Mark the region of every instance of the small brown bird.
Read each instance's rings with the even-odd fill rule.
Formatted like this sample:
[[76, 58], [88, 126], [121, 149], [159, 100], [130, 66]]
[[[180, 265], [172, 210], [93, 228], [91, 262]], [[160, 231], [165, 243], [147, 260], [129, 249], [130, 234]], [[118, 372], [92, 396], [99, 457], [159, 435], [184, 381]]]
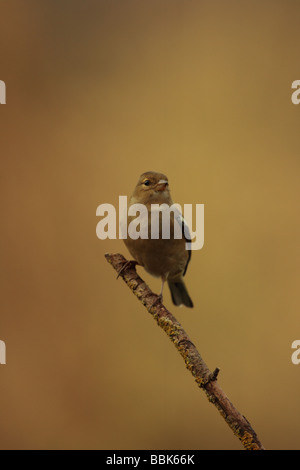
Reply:
[[[162, 223], [163, 215], [161, 211], [159, 214], [159, 232], [155, 238], [151, 237], [151, 204], [158, 204], [160, 205], [165, 204], [169, 207], [173, 204], [170, 194], [168, 182], [168, 178], [163, 174], [150, 171], [141, 175], [131, 197], [129, 204], [129, 208], [134, 204], [143, 204], [147, 209], [146, 216], [148, 220], [145, 221], [148, 232], [148, 239], [142, 238], [133, 239], [129, 236], [124, 241], [130, 253], [139, 265], [143, 266], [145, 270], [155, 277], [161, 277], [162, 281], [162, 286], [160, 296], [162, 298], [164, 284], [167, 280], [171, 293], [173, 303], [178, 306], [182, 304], [188, 307], [193, 307], [193, 303], [189, 296], [183, 280], [185, 274], [191, 257], [191, 251], [186, 249], [186, 242], [190, 241], [188, 229], [179, 211], [177, 213], [170, 211], [170, 235], [168, 239], [162, 238]], [[181, 238], [174, 238], [174, 225], [179, 224], [181, 232]], [[135, 217], [133, 216], [128, 216], [127, 221], [127, 228]]]

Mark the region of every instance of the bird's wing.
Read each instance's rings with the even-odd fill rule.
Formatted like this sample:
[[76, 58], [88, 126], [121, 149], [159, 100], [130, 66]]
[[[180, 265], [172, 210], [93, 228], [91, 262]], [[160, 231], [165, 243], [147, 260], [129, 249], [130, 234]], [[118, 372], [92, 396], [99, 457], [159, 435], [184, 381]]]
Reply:
[[[189, 228], [181, 213], [178, 208], [175, 213], [174, 216], [176, 220], [180, 225], [182, 229], [182, 232], [183, 236], [186, 241], [191, 243], [192, 241]], [[191, 258], [191, 253], [192, 253], [191, 249], [188, 249], [188, 259], [183, 273], [183, 277], [186, 274], [187, 268]]]

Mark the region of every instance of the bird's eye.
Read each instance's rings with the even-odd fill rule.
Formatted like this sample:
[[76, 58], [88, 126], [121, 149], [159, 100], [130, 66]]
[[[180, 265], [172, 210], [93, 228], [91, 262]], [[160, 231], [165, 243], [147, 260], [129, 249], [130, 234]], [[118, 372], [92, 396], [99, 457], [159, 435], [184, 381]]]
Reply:
[[150, 184], [150, 180], [146, 180], [142, 183], [146, 186], [149, 186]]

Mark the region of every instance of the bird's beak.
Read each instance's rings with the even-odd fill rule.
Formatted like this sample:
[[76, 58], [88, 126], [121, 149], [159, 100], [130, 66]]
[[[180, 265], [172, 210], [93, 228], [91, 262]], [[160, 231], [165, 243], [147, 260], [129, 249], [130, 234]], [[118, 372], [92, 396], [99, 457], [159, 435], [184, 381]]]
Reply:
[[166, 180], [160, 180], [157, 184], [156, 186], [156, 190], [159, 191], [164, 191], [168, 185], [168, 181]]

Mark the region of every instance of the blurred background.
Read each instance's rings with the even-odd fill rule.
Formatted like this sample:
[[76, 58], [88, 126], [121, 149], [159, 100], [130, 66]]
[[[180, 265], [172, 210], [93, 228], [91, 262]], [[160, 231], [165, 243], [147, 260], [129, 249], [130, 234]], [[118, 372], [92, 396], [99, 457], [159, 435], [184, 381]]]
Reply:
[[[210, 368], [220, 367], [219, 383], [236, 407], [246, 416], [267, 449], [300, 449], [300, 367], [291, 363], [291, 343], [299, 337], [299, 135], [300, 107], [291, 104], [291, 82], [300, 78], [298, 53], [300, 4], [295, 0], [262, 1], [156, 0], [0, 0], [0, 77], [7, 85], [7, 104], [0, 107], [0, 208], [1, 212], [0, 277], [0, 339], [6, 342], [7, 365], [0, 366], [0, 445], [2, 449], [241, 449], [241, 444], [196, 385], [173, 345], [104, 259], [105, 252], [128, 253], [121, 240], [99, 240], [96, 236], [96, 207], [103, 203], [117, 204], [119, 195], [130, 195], [142, 171], [155, 170], [168, 175], [174, 203], [205, 204], [205, 243], [202, 250], [194, 252], [185, 280], [196, 308], [173, 308], [167, 288], [164, 303], [181, 322]], [[137, 270], [155, 292], [159, 291], [160, 281], [149, 276], [141, 268]]]

